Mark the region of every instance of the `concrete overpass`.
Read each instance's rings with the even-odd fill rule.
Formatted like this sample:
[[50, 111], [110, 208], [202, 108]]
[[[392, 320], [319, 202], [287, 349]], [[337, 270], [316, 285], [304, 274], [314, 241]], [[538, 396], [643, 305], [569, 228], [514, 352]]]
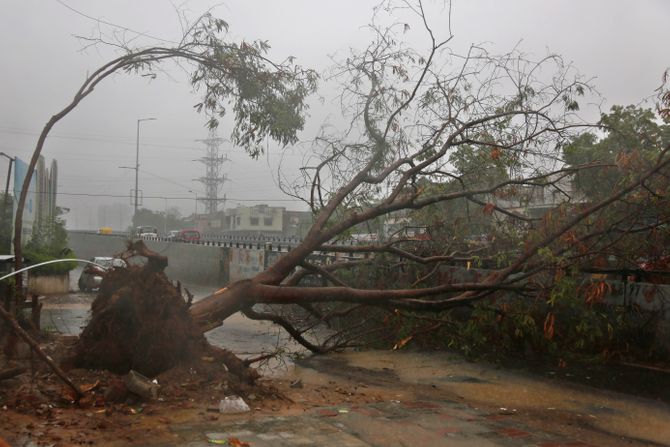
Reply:
[[[216, 239], [212, 238], [194, 243], [169, 241], [161, 238], [145, 239], [145, 243], [151, 249], [169, 258], [166, 273], [170, 279], [188, 283], [209, 286], [216, 288], [223, 287], [231, 281], [251, 277], [263, 270], [298, 242], [294, 239], [272, 238], [222, 238]], [[123, 251], [129, 238], [124, 234], [101, 234], [89, 231], [68, 231], [69, 246], [79, 258], [87, 259], [96, 256], [112, 256]]]

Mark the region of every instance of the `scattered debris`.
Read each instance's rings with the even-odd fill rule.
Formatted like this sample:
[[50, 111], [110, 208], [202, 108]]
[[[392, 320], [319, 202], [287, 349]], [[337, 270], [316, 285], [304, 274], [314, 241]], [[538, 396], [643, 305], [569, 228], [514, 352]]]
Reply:
[[219, 412], [222, 413], [229, 414], [249, 412], [250, 408], [245, 401], [241, 398], [237, 396], [227, 396], [219, 402]]
[[150, 398], [157, 399], [160, 386], [155, 379], [153, 381], [134, 370], [130, 370], [124, 379], [124, 383], [128, 391], [132, 392], [143, 398], [148, 399]]

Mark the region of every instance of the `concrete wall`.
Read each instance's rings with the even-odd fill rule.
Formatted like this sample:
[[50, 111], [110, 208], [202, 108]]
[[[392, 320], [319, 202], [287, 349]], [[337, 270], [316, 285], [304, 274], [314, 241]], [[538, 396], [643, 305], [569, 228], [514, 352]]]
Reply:
[[[182, 282], [215, 287], [222, 287], [228, 284], [230, 280], [237, 280], [251, 277], [265, 269], [266, 265], [266, 251], [262, 249], [238, 247], [224, 244], [213, 243], [209, 245], [162, 241], [158, 240], [144, 240], [147, 246], [158, 253], [168, 257], [168, 266], [165, 272], [171, 280], [178, 280]], [[69, 231], [69, 245], [78, 258], [87, 259], [96, 256], [112, 256], [125, 250], [126, 238], [122, 236], [112, 235], [101, 235], [92, 233]]]
[[70, 278], [69, 273], [59, 275], [40, 276], [30, 275], [28, 277], [28, 292], [40, 295], [59, 294], [64, 294], [69, 292]]
[[122, 252], [126, 247], [126, 238], [122, 236], [112, 235], [101, 235], [91, 232], [68, 231], [68, 244], [77, 258], [86, 259], [96, 256], [112, 256], [117, 253]]
[[265, 269], [265, 250], [232, 247], [228, 249], [228, 256], [226, 260], [229, 267], [228, 281], [233, 282], [242, 279], [250, 278], [261, 272]]
[[145, 242], [149, 248], [163, 255], [168, 257], [168, 266], [165, 272], [170, 279], [188, 283], [218, 287], [224, 287], [228, 281], [227, 270], [228, 248], [212, 245], [203, 245], [150, 240]]
[[[218, 288], [226, 285], [231, 281], [252, 277], [274, 263], [283, 253], [242, 244], [213, 244], [207, 245], [147, 240], [147, 247], [169, 258], [166, 273], [170, 279], [189, 283]], [[658, 337], [670, 346], [670, 285], [630, 282], [606, 280], [610, 286], [604, 299], [609, 304], [621, 306], [636, 306], [647, 311], [657, 313], [662, 321], [657, 327]], [[71, 247], [77, 256], [86, 259], [95, 256], [111, 256], [124, 250], [125, 246], [125, 238], [112, 235], [100, 235], [92, 233], [72, 232], [69, 235]], [[441, 281], [470, 282], [478, 281], [491, 272], [483, 269], [466, 269], [461, 267], [445, 266], [439, 272]], [[584, 276], [584, 283], [590, 282], [589, 277]]]

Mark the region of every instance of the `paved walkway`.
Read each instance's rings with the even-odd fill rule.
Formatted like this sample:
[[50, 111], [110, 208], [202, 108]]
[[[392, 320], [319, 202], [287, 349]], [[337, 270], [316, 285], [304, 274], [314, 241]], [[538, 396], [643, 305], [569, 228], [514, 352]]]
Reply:
[[494, 414], [488, 414], [456, 402], [413, 401], [409, 402], [390, 402], [362, 405], [315, 408], [300, 416], [256, 418], [196, 425], [190, 424], [176, 425], [171, 428], [176, 435], [174, 444], [192, 447], [219, 445], [235, 446], [247, 444], [251, 447], [290, 446], [358, 447], [377, 446], [381, 447], [406, 446], [490, 446], [585, 447], [592, 445], [550, 433], [533, 430], [516, 420], [514, 414], [503, 414], [504, 410]]

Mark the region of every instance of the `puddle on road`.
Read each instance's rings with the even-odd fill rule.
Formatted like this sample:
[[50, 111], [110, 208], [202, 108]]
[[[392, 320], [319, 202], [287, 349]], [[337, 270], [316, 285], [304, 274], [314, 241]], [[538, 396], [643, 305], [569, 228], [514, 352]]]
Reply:
[[[298, 362], [294, 373], [307, 383], [321, 382], [351, 377], [359, 379], [371, 373], [371, 383], [376, 386], [395, 387], [398, 395], [406, 399], [420, 395], [425, 397], [433, 394], [435, 398], [450, 399], [481, 407], [514, 409], [519, 413], [546, 421], [546, 429], [550, 430], [557, 417], [573, 419], [576, 427], [592, 426], [597, 431], [663, 445], [669, 445], [670, 435], [670, 407], [662, 403], [627, 395], [549, 379], [518, 371], [498, 369], [495, 365], [469, 362], [455, 355], [447, 353], [422, 353], [387, 351], [370, 351], [329, 355], [326, 360], [310, 360]], [[379, 380], [385, 373], [388, 380]]]

